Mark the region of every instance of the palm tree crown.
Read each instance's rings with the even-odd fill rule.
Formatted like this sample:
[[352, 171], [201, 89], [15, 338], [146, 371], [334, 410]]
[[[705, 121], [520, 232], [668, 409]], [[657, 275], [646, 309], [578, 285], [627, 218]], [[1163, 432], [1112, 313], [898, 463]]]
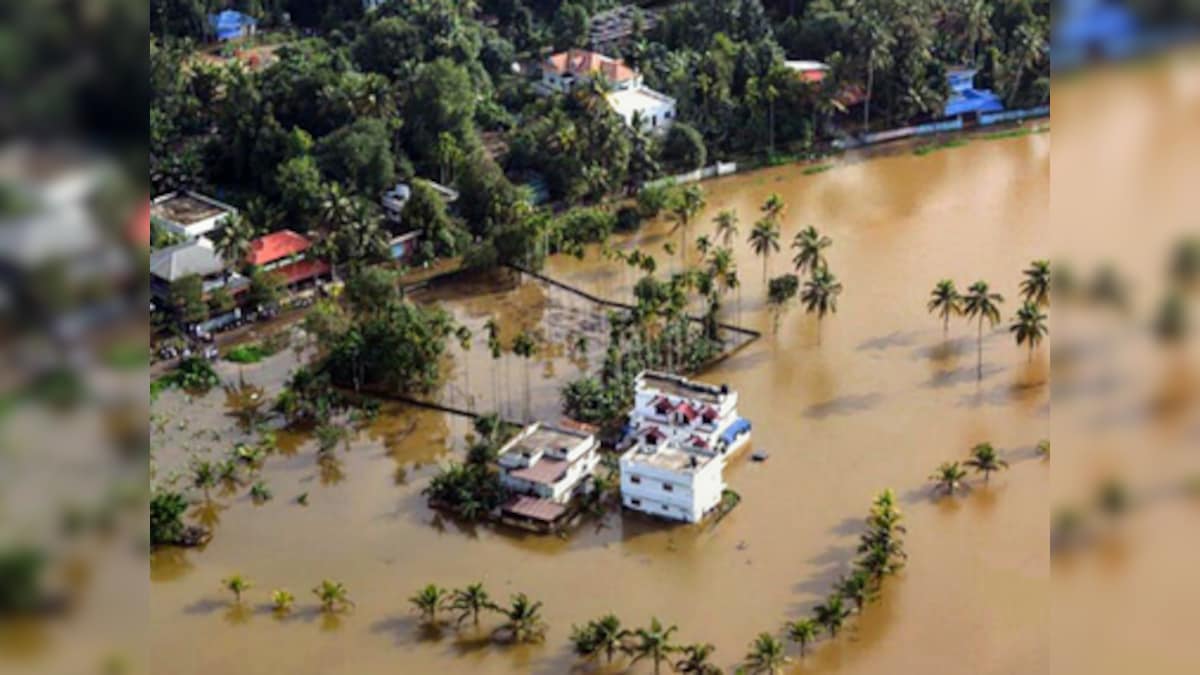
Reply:
[[986, 281], [977, 281], [969, 287], [968, 292], [963, 298], [963, 312], [968, 318], [976, 319], [978, 323], [977, 346], [977, 377], [982, 379], [982, 337], [983, 323], [986, 319], [991, 326], [995, 326], [1000, 320], [999, 304], [1005, 299], [1000, 294], [991, 292]]
[[763, 277], [765, 286], [767, 275], [767, 267], [769, 256], [780, 250], [780, 230], [778, 224], [772, 220], [765, 218], [755, 222], [749, 236], [749, 241], [756, 255], [763, 257]]
[[769, 633], [764, 632], [759, 634], [751, 645], [750, 649], [745, 658], [746, 665], [750, 673], [766, 673], [773, 675], [781, 670], [791, 660], [786, 656], [783, 643]]
[[952, 316], [962, 315], [963, 309], [963, 300], [952, 279], [944, 279], [939, 281], [931, 293], [931, 298], [926, 306], [930, 313], [935, 313], [943, 320], [944, 334], [948, 332], [949, 321]]
[[481, 583], [473, 583], [462, 589], [457, 589], [453, 592], [449, 606], [450, 609], [460, 612], [456, 622], [461, 623], [468, 617], [472, 617], [475, 625], [479, 624], [479, 615], [482, 610], [491, 608], [492, 604], [489, 595]]
[[721, 210], [714, 219], [716, 227], [716, 236], [721, 239], [723, 243], [726, 247], [730, 246], [739, 233], [738, 222], [738, 217], [735, 211], [731, 210]]
[[800, 619], [800, 620], [789, 622], [786, 625], [788, 636], [790, 640], [799, 644], [801, 657], [805, 655], [807, 645], [815, 640], [819, 631], [819, 624], [813, 619]]
[[943, 490], [948, 494], [952, 496], [958, 488], [965, 488], [967, 472], [960, 466], [959, 462], [946, 462], [941, 464], [935, 472], [930, 476], [930, 480], [934, 482], [934, 490]]
[[818, 318], [818, 345], [821, 341], [820, 328], [822, 319], [829, 313], [837, 313], [837, 298], [843, 290], [842, 284], [838, 282], [834, 274], [825, 268], [817, 268], [811, 278], [805, 282], [800, 298], [805, 307], [806, 312], [816, 314]]
[[818, 269], [828, 267], [823, 251], [831, 246], [833, 242], [831, 238], [820, 234], [815, 227], [809, 225], [794, 236], [791, 247], [796, 252], [793, 258], [793, 263], [798, 274], [809, 272], [815, 273]]
[[1033, 302], [1040, 307], [1050, 306], [1051, 269], [1049, 260], [1034, 260], [1027, 269], [1023, 271], [1024, 278], [1020, 285], [1020, 292], [1024, 300], [1028, 302]]
[[1032, 301], [1026, 301], [1016, 314], [1010, 326], [1010, 331], [1014, 336], [1018, 346], [1027, 344], [1029, 350], [1028, 359], [1032, 360], [1033, 352], [1044, 338], [1048, 335], [1047, 316], [1039, 308], [1038, 304]]
[[985, 484], [990, 477], [990, 473], [1002, 470], [1009, 466], [1007, 462], [1001, 458], [991, 443], [984, 442], [976, 445], [972, 448], [971, 457], [963, 463], [978, 472], [984, 474]]
[[636, 641], [629, 647], [629, 652], [633, 655], [632, 664], [644, 658], [649, 658], [653, 661], [655, 675], [660, 672], [660, 665], [676, 647], [670, 641], [672, 634], [677, 631], [677, 627], [673, 625], [666, 627], [656, 618], [652, 618], [649, 628], [640, 628], [635, 631], [634, 636]]

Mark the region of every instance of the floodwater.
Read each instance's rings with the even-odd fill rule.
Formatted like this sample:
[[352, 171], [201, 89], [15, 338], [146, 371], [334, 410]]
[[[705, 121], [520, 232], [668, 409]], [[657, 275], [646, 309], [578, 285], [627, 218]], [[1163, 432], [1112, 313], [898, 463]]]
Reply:
[[[216, 532], [204, 550], [160, 551], [152, 557], [151, 656], [159, 672], [180, 673], [564, 673], [576, 664], [566, 640], [571, 626], [613, 611], [629, 626], [646, 625], [653, 615], [679, 627], [679, 641], [714, 643], [719, 665], [733, 667], [754, 635], [806, 614], [848, 567], [868, 503], [884, 487], [897, 490], [908, 521], [909, 566], [885, 585], [883, 597], [835, 641], [822, 641], [803, 663], [805, 673], [1004, 673], [1045, 671], [1049, 662], [1048, 465], [1034, 456], [1033, 446], [1048, 434], [1048, 351], [1044, 346], [1029, 362], [1002, 326], [984, 333], [982, 379], [976, 380], [974, 327], [955, 321], [947, 338], [924, 304], [937, 280], [954, 277], [961, 288], [981, 278], [1005, 295], [1004, 319], [1013, 314], [1020, 273], [1031, 259], [1047, 256], [1050, 133], [1000, 140], [983, 140], [920, 157], [904, 152], [868, 160], [851, 157], [824, 174], [804, 175], [801, 166], [781, 167], [704, 183], [708, 205], [688, 235], [712, 234], [711, 217], [722, 208], [738, 210], [744, 239], [761, 203], [774, 191], [784, 198], [783, 252], [769, 262], [773, 275], [788, 268], [787, 241], [808, 223], [834, 238], [828, 262], [845, 286], [836, 315], [826, 318], [818, 346], [816, 322], [794, 306], [772, 336], [761, 280], [761, 264], [743, 240], [734, 245], [743, 285], [740, 301], [727, 301], [725, 318], [764, 331], [766, 336], [700, 377], [738, 390], [742, 414], [754, 423], [753, 448], [770, 453], [769, 462], [755, 465], [746, 454], [729, 465], [725, 479], [744, 501], [716, 527], [670, 526], [614, 512], [563, 539], [460, 526], [429, 511], [420, 495], [440, 461], [461, 456], [470, 424], [449, 414], [392, 406], [362, 428], [348, 450], [337, 450], [335, 468], [318, 462], [313, 441], [286, 435], [262, 473], [276, 498], [255, 506], [242, 488], [195, 507]], [[541, 601], [550, 629], [544, 646], [492, 646], [483, 631], [422, 632], [405, 599], [426, 582], [455, 587], [479, 580], [500, 599], [520, 590]], [[184, 451], [221, 454], [243, 435], [222, 391], [195, 400], [167, 391], [154, 407], [163, 428], [153, 435], [159, 479], [184, 464]], [[962, 498], [932, 502], [926, 478], [941, 461], [963, 458], [981, 440], [995, 443], [1013, 467]], [[539, 324], [549, 308], [544, 287], [522, 285], [495, 298], [445, 298], [458, 318], [499, 313], [507, 331]], [[547, 264], [547, 275], [615, 300], [624, 300], [635, 276], [591, 250], [583, 261], [559, 256]], [[297, 356], [289, 349], [264, 363], [243, 368], [222, 363], [224, 377], [260, 384], [271, 397]], [[493, 368], [478, 330], [471, 359], [452, 380], [486, 400], [494, 400]], [[308, 589], [324, 578], [343, 580], [357, 606], [338, 617], [320, 617]], [[678, 265], [660, 247], [678, 239], [657, 222], [617, 244], [656, 253], [661, 271]], [[256, 583], [243, 608], [232, 608], [219, 580], [238, 571]], [[264, 606], [273, 588], [288, 588], [298, 597], [292, 617], [279, 620]], [[503, 398], [519, 408], [525, 385], [514, 361]], [[553, 386], [534, 386], [534, 412], [554, 415]], [[566, 355], [551, 353], [550, 380], [570, 366]], [[548, 378], [545, 363], [528, 371], [535, 381]], [[307, 491], [308, 507], [293, 501]]]

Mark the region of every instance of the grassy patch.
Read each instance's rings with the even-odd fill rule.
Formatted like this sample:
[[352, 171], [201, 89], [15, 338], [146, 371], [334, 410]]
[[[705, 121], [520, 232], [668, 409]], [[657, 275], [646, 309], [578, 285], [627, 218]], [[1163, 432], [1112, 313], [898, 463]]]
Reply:
[[914, 155], [923, 156], [939, 150], [964, 146], [969, 142], [966, 139], [956, 138], [918, 146], [913, 151]]
[[149, 349], [147, 345], [130, 342], [121, 342], [112, 346], [104, 353], [104, 361], [110, 367], [116, 370], [126, 371], [135, 370], [147, 367], [149, 362]]
[[985, 140], [997, 140], [1021, 137], [1033, 134], [1043, 133], [1049, 130], [1049, 127], [1045, 125], [1036, 125], [1027, 127], [1024, 126], [985, 134], [981, 137]]
[[256, 363], [260, 361], [267, 355], [263, 347], [257, 344], [248, 344], [244, 345], [238, 345], [229, 350], [225, 355], [225, 359], [232, 362], [245, 364]]
[[831, 163], [827, 163], [806, 167], [803, 171], [803, 175], [812, 175], [822, 173], [831, 169], [836, 165]]

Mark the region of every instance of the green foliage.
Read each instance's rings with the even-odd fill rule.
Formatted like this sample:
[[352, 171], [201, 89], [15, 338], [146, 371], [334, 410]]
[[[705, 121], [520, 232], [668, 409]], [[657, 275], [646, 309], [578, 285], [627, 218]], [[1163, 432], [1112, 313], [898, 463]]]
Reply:
[[42, 551], [28, 546], [12, 546], [0, 550], [0, 615], [7, 617], [35, 611], [44, 601], [43, 577], [46, 569], [47, 557]]
[[637, 193], [637, 208], [643, 218], [654, 218], [667, 207], [672, 193], [671, 187], [666, 185], [644, 187]]
[[263, 359], [266, 355], [261, 345], [255, 344], [242, 344], [231, 348], [225, 355], [225, 359], [232, 362], [246, 364], [257, 363]]
[[204, 298], [203, 283], [202, 279], [197, 275], [192, 274], [179, 278], [171, 284], [169, 295], [169, 303], [174, 309], [180, 321], [185, 324], [192, 324], [201, 322], [207, 319], [209, 315], [209, 308]]
[[250, 283], [245, 297], [247, 304], [251, 307], [258, 307], [269, 308], [277, 305], [284, 291], [285, 278], [277, 271], [269, 271], [262, 269], [255, 269], [250, 276]]
[[707, 151], [703, 137], [695, 128], [684, 122], [676, 122], [668, 131], [663, 143], [662, 152], [663, 159], [678, 170], [687, 171], [704, 167], [707, 160]]
[[322, 171], [336, 181], [371, 199], [375, 199], [395, 183], [395, 161], [391, 148], [391, 134], [384, 120], [369, 118], [360, 118], [349, 125], [336, 130], [317, 143], [316, 156]]
[[418, 252], [417, 264], [423, 262], [427, 259], [453, 256], [458, 254], [466, 243], [466, 236], [462, 229], [447, 213], [445, 201], [426, 181], [416, 180], [411, 183], [412, 193], [404, 208], [401, 219], [406, 228], [415, 229], [421, 232], [422, 247]]
[[169, 490], [159, 489], [152, 493], [150, 503], [150, 538], [153, 546], [181, 544], [183, 541], [186, 527], [182, 519], [188, 505], [187, 501], [182, 494]]
[[469, 521], [483, 520], [493, 510], [497, 508], [509, 498], [508, 492], [501, 484], [498, 474], [488, 466], [477, 464], [464, 464], [451, 463], [433, 478], [422, 494], [439, 505], [451, 509], [460, 517]]
[[358, 316], [343, 333], [331, 337], [325, 362], [328, 373], [335, 384], [359, 388], [366, 386], [401, 393], [427, 390], [435, 385], [440, 375], [439, 362], [452, 328], [450, 317], [442, 309], [422, 307], [406, 301], [395, 301], [377, 313]]
[[159, 387], [168, 386], [173, 386], [193, 392], [202, 392], [220, 384], [220, 379], [209, 361], [200, 357], [189, 357], [181, 361], [175, 369], [157, 380]]

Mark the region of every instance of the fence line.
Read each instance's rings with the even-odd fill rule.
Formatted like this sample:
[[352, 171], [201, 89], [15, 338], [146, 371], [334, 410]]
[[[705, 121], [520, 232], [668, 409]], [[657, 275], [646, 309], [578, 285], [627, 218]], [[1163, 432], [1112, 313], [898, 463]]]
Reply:
[[994, 113], [984, 113], [979, 116], [979, 125], [984, 126], [1011, 121], [1016, 121], [1031, 118], [1048, 116], [1050, 113], [1050, 105], [1043, 105], [1027, 109], [1019, 110], [1005, 111]]
[[737, 172], [739, 166], [733, 162], [718, 162], [713, 165], [688, 172], [645, 182], [644, 187], [652, 188], [701, 181], [705, 179], [733, 174]]
[[[511, 268], [540, 281], [582, 297], [592, 302], [609, 307], [630, 311], [637, 309], [634, 305], [606, 299], [576, 288], [565, 283], [539, 273], [514, 265], [510, 265]], [[761, 337], [761, 332], [753, 329], [726, 323], [718, 322], [717, 327], [751, 337], [749, 342]], [[702, 321], [702, 318], [689, 316], [690, 320], [694, 322]]]

